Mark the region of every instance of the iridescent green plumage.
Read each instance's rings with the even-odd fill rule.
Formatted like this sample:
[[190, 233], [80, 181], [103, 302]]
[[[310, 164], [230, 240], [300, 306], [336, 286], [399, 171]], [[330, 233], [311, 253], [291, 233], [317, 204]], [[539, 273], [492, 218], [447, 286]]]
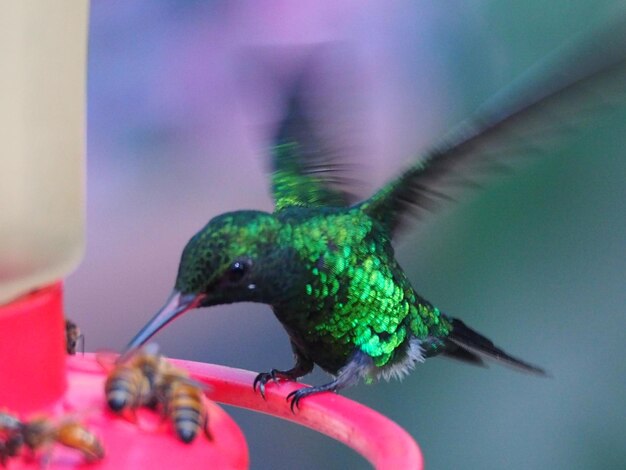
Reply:
[[[470, 363], [483, 364], [484, 359], [495, 360], [524, 371], [543, 375], [544, 371], [507, 354], [459, 320], [446, 315], [416, 293], [396, 259], [391, 242], [407, 213], [414, 209], [431, 209], [436, 203], [451, 199], [447, 189], [457, 183], [468, 185], [467, 173], [485, 163], [490, 145], [502, 147], [503, 135], [515, 134], [515, 130], [546, 127], [554, 121], [554, 113], [565, 103], [569, 106], [563, 120], [573, 115], [572, 100], [584, 103], [585, 91], [610, 77], [622, 84], [626, 47], [604, 48], [604, 60], [572, 57], [572, 63], [561, 63], [559, 71], [501, 98], [496, 107], [487, 107], [427, 156], [369, 198], [358, 203], [350, 193], [341, 162], [327, 147], [306, 114], [306, 80], [299, 81], [289, 103], [289, 112], [280, 129], [274, 148], [272, 182], [275, 210], [272, 214], [255, 211], [239, 211], [217, 216], [191, 239], [183, 251], [174, 293], [166, 305], [129, 344], [132, 349], [144, 343], [165, 324], [191, 308], [242, 301], [254, 301], [269, 304], [289, 335], [296, 362], [290, 370], [260, 373], [255, 382], [262, 394], [268, 381], [281, 379], [294, 380], [309, 373], [316, 364], [337, 377], [332, 382], [318, 387], [300, 389], [293, 394], [292, 407], [309, 394], [344, 388], [358, 381], [402, 376], [427, 357], [441, 354]], [[569, 64], [584, 68], [563, 84], [561, 72]]]
[[326, 210], [320, 213], [299, 209], [277, 214], [290, 227], [282, 243], [295, 249], [299, 256], [303, 270], [308, 273], [308, 282], [302, 285], [302, 294], [287, 304], [276, 306], [274, 310], [277, 316], [290, 330], [297, 331], [301, 341], [307, 345], [302, 349], [319, 349], [320, 353], [308, 352], [315, 357], [314, 361], [327, 370], [335, 373], [345, 364], [356, 347], [371, 357], [378, 368], [387, 365], [399, 358], [395, 355], [412, 336], [424, 340], [429, 336], [445, 337], [451, 327], [439, 312], [416, 295], [403, 272], [395, 260], [389, 238], [378, 225], [358, 209], [346, 210]]

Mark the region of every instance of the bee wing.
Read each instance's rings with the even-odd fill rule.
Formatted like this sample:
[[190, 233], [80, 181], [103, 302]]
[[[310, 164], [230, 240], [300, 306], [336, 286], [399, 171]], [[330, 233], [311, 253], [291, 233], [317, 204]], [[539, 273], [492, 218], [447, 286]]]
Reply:
[[173, 370], [168, 371], [163, 374], [165, 384], [166, 383], [170, 383], [177, 382], [182, 383], [201, 390], [206, 394], [212, 390], [212, 387], [208, 384], [199, 380], [199, 379], [188, 376], [187, 371], [174, 367]]
[[197, 379], [190, 377], [185, 379], [184, 378], [184, 382], [190, 385], [200, 389], [204, 392], [205, 395], [210, 392], [212, 391], [212, 386], [207, 383], [201, 381]]
[[160, 348], [157, 343], [149, 343], [142, 346], [135, 348], [130, 349], [118, 355], [116, 360], [116, 364], [120, 364], [124, 363], [128, 361], [132, 358], [140, 354], [147, 356], [160, 356]]
[[22, 422], [20, 418], [15, 414], [5, 409], [0, 410], [0, 432], [5, 431], [11, 431], [15, 430], [19, 428]]
[[99, 415], [101, 411], [98, 407], [86, 407], [79, 409], [71, 408], [71, 410], [66, 413], [59, 416], [55, 416], [53, 420], [56, 425], [71, 423], [75, 423], [81, 426], [86, 426], [86, 422], [88, 422], [90, 418]]
[[120, 354], [114, 351], [110, 350], [103, 350], [96, 352], [95, 359], [105, 372], [111, 372], [118, 364], [120, 358]]

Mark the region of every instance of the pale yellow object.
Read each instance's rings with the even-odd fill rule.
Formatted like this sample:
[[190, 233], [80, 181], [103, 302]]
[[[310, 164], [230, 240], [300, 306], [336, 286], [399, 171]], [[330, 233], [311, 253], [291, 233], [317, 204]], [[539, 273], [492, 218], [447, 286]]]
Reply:
[[79, 263], [84, 249], [85, 191], [85, 106], [88, 0], [0, 0], [0, 305], [25, 293], [64, 277]]

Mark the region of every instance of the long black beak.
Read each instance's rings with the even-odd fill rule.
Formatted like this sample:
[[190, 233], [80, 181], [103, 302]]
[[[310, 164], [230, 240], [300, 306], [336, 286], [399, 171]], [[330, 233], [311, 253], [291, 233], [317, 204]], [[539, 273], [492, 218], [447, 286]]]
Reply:
[[182, 294], [178, 291], [174, 290], [163, 307], [157, 313], [136, 335], [130, 342], [126, 348], [124, 355], [146, 343], [158, 331], [180, 315], [191, 309], [198, 307], [205, 295], [201, 294]]

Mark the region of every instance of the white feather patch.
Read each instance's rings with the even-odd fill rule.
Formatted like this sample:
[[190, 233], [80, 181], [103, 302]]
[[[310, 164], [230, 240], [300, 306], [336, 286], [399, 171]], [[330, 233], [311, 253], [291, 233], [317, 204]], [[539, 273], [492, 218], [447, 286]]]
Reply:
[[382, 378], [388, 381], [392, 379], [396, 379], [401, 380], [412, 371], [417, 363], [424, 362], [425, 358], [421, 346], [421, 341], [415, 338], [410, 338], [408, 347], [405, 352], [405, 356], [401, 359], [395, 362], [376, 369], [376, 378], [380, 380]]

